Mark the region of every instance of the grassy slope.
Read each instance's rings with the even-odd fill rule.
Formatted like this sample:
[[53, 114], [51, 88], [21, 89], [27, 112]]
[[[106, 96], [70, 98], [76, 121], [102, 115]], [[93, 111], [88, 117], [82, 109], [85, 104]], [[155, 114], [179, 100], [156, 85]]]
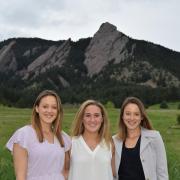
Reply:
[[[180, 139], [179, 141], [180, 135], [180, 129], [172, 129], [171, 126], [176, 124], [176, 117], [180, 112], [180, 110], [174, 109], [172, 108], [168, 110], [160, 110], [157, 106], [153, 106], [148, 109], [148, 115], [152, 121], [154, 128], [160, 131], [166, 146], [168, 162], [169, 172], [170, 176], [170, 180], [180, 180]], [[12, 161], [12, 157], [5, 147], [5, 144], [14, 131], [18, 128], [30, 122], [31, 110], [27, 109], [23, 109], [9, 108], [0, 106], [0, 177], [4, 180], [13, 180], [14, 178], [13, 168]], [[72, 120], [77, 109], [73, 108], [66, 108], [64, 111], [63, 129], [69, 133]], [[117, 130], [117, 121], [119, 114], [119, 110], [115, 109], [108, 109], [108, 111], [111, 123], [111, 130], [113, 135]], [[170, 107], [176, 107], [174, 105]]]

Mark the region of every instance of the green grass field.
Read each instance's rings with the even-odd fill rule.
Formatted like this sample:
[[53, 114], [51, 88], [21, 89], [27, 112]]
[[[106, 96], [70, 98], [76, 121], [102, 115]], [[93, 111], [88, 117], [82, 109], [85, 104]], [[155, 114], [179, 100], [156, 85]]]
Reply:
[[[159, 130], [164, 140], [167, 153], [168, 165], [170, 180], [180, 180], [180, 128], [173, 128], [171, 127], [177, 124], [176, 118], [178, 113], [180, 115], [180, 110], [177, 110], [177, 108], [171, 108], [168, 110], [160, 110], [157, 105], [156, 106], [150, 107], [147, 111], [150, 118], [155, 129]], [[11, 108], [0, 106], [0, 180], [15, 180], [12, 161], [12, 157], [9, 151], [5, 147], [6, 142], [15, 130], [30, 122], [31, 110], [29, 109], [21, 109]], [[75, 113], [77, 109], [75, 108], [65, 108], [64, 111], [63, 129], [68, 133], [69, 133], [72, 120], [73, 120]], [[117, 121], [119, 114], [119, 110], [115, 109], [108, 109], [108, 112], [111, 124], [111, 131], [113, 135], [117, 130]], [[176, 107], [174, 105], [170, 107]]]

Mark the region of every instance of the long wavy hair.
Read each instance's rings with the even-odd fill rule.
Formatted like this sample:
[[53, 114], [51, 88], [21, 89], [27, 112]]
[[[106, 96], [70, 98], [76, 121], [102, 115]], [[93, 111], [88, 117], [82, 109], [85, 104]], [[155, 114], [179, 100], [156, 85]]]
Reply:
[[119, 118], [118, 125], [119, 129], [118, 138], [122, 139], [120, 140], [125, 140], [127, 136], [127, 128], [125, 124], [124, 123], [123, 118], [124, 110], [127, 105], [131, 103], [137, 105], [140, 111], [142, 119], [140, 125], [141, 126], [147, 129], [152, 130], [153, 128], [148, 117], [143, 104], [140, 99], [139, 99], [135, 97], [127, 97], [124, 101], [121, 107], [120, 117]]
[[100, 128], [98, 133], [99, 133], [100, 140], [104, 139], [107, 145], [109, 146], [111, 141], [111, 138], [109, 128], [109, 122], [107, 113], [104, 107], [100, 102], [93, 100], [85, 100], [87, 101], [83, 102], [76, 114], [72, 125], [72, 136], [79, 136], [83, 134], [85, 130], [84, 124], [83, 123], [83, 119], [85, 111], [86, 108], [91, 105], [94, 105], [100, 108], [103, 120], [103, 121]]
[[33, 107], [31, 121], [32, 127], [35, 129], [39, 142], [43, 142], [44, 140], [43, 132], [42, 131], [42, 127], [40, 122], [39, 113], [36, 112], [36, 107], [39, 106], [40, 103], [42, 99], [43, 98], [47, 96], [51, 96], [55, 97], [57, 104], [57, 116], [55, 120], [52, 123], [51, 129], [53, 133], [54, 133], [58, 140], [62, 148], [63, 146], [64, 148], [64, 142], [61, 133], [62, 128], [63, 110], [60, 98], [54, 91], [50, 90], [45, 90], [41, 92], [36, 99], [34, 104]]

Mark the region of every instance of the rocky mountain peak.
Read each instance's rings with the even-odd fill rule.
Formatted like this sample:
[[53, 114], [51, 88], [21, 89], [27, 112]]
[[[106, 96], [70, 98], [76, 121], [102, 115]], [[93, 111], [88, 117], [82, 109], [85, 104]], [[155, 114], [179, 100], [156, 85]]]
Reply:
[[100, 27], [98, 31], [98, 33], [107, 33], [117, 31], [117, 27], [113, 25], [108, 22], [104, 22], [106, 23], [103, 23]]
[[129, 39], [129, 38], [122, 33], [116, 30], [118, 29], [113, 25], [107, 22], [102, 24], [97, 32], [96, 32], [87, 48], [85, 55], [85, 59], [84, 63], [86, 66], [88, 70], [88, 75], [91, 76], [95, 74], [97, 74], [112, 60], [114, 60], [114, 63], [118, 63], [122, 61], [128, 57], [129, 55], [126, 48], [126, 44], [128, 43]]

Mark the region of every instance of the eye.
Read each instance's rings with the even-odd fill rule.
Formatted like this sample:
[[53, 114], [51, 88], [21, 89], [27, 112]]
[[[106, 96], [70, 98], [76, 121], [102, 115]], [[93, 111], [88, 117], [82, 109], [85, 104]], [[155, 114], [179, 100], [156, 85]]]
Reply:
[[48, 108], [48, 106], [47, 105], [43, 105], [43, 108]]
[[130, 115], [130, 112], [125, 112], [125, 115]]
[[98, 114], [93, 115], [96, 117], [94, 118], [98, 118], [102, 115]]
[[135, 113], [135, 116], [140, 116], [140, 113]]
[[88, 118], [89, 116], [90, 118], [90, 114], [85, 114], [84, 117]]
[[57, 106], [51, 106], [53, 107], [51, 108], [56, 110], [57, 108]]

